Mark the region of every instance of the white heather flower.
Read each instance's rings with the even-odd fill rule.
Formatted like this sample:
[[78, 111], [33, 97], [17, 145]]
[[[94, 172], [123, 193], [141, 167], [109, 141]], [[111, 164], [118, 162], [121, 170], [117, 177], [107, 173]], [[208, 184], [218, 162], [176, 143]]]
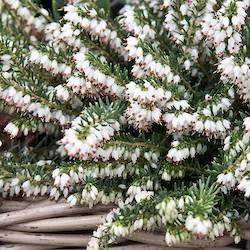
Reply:
[[64, 187], [70, 185], [71, 181], [70, 178], [71, 180], [70, 176], [64, 173], [63, 173], [60, 178], [60, 186], [62, 190], [63, 188]]
[[226, 174], [224, 174], [222, 173], [218, 175], [217, 180], [217, 182], [223, 185], [229, 189], [233, 188], [236, 184], [236, 180], [234, 175], [232, 175], [234, 174], [230, 172]]
[[238, 186], [237, 187], [239, 190], [245, 193], [245, 197], [250, 197], [250, 180], [245, 177], [240, 181], [240, 182]]
[[30, 181], [28, 180], [29, 181], [25, 181], [22, 185], [22, 187], [25, 193], [27, 193], [27, 191], [29, 191], [31, 187]]
[[8, 133], [9, 135], [10, 133], [10, 137], [13, 138], [17, 136], [19, 131], [19, 128], [13, 123], [8, 123], [6, 127], [5, 126], [4, 131]]
[[187, 229], [195, 234], [202, 235], [207, 235], [208, 233], [212, 228], [212, 224], [210, 220], [203, 220], [199, 217], [194, 217], [190, 215], [186, 218], [185, 225], [185, 226]]
[[55, 88], [56, 94], [56, 95], [59, 100], [66, 101], [69, 99], [69, 94], [68, 90], [61, 85], [59, 85]]
[[91, 237], [90, 241], [89, 241], [87, 246], [87, 250], [99, 250], [100, 249], [99, 244], [99, 240], [95, 237]]
[[170, 222], [170, 223], [174, 221], [178, 218], [178, 213], [176, 201], [171, 198], [170, 200], [166, 201], [162, 201], [161, 203], [157, 204], [156, 209], [158, 209], [160, 214], [162, 218], [162, 220], [164, 224]]
[[70, 205], [72, 207], [76, 205], [77, 203], [77, 197], [74, 195], [72, 195], [68, 197], [67, 201]]
[[52, 176], [54, 178], [56, 177], [59, 176], [60, 172], [60, 169], [58, 168], [54, 170], [53, 169]]
[[250, 131], [250, 117], [246, 117], [244, 120], [243, 124], [245, 128], [245, 130]]
[[187, 59], [184, 63], [184, 66], [186, 70], [189, 70], [191, 66], [191, 62], [188, 60]]
[[125, 115], [127, 119], [128, 124], [131, 125], [136, 128], [143, 128], [144, 130], [148, 130], [152, 125], [155, 121], [155, 123], [160, 123], [161, 119], [161, 110], [158, 108], [147, 109], [143, 107], [143, 106], [136, 102], [132, 102], [128, 107], [126, 111], [125, 110]]
[[41, 191], [39, 192], [41, 192], [41, 196], [45, 195], [46, 194], [48, 190], [47, 186], [42, 185], [44, 186], [41, 187]]
[[148, 191], [141, 191], [141, 192], [136, 194], [135, 197], [136, 202], [140, 202], [141, 200], [148, 199], [154, 194], [154, 192]]
[[36, 175], [34, 178], [35, 181], [40, 182], [41, 180], [41, 176], [40, 175]]

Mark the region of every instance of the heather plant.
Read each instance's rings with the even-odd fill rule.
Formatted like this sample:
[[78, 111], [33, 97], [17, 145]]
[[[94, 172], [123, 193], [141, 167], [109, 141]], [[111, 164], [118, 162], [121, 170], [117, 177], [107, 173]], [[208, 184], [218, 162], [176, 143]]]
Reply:
[[[112, 11], [112, 1], [70, 0], [60, 12], [61, 19], [55, 7], [52, 14], [31, 0], [0, 0], [0, 90], [1, 110], [9, 115], [8, 122], [1, 133], [2, 141], [0, 176], [0, 192], [3, 197], [30, 196], [47, 196], [56, 200], [64, 196], [72, 206], [79, 204], [94, 206], [99, 203], [105, 204], [114, 203], [117, 207], [108, 214], [104, 223], [97, 228], [88, 246], [89, 250], [103, 249], [109, 244], [138, 230], [165, 232], [166, 244], [171, 245], [187, 240], [201, 238], [212, 240], [229, 232], [237, 243], [240, 239], [239, 221], [247, 220], [250, 209], [250, 47], [250, 0], [237, 1], [233, 0], [161, 0], [127, 1], [117, 15]], [[10, 143], [3, 139], [6, 134], [11, 138]]]

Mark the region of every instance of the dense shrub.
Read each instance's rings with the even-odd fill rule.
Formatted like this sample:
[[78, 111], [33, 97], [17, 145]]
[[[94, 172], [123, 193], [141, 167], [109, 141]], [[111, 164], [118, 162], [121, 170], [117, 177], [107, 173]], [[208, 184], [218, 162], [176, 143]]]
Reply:
[[[239, 220], [248, 218], [250, 189], [250, 119], [249, 115], [250, 89], [250, 40], [249, 1], [161, 0], [130, 1], [120, 11], [118, 16], [110, 12], [111, 4], [107, 1], [82, 1], [73, 0], [60, 12], [63, 16], [60, 21], [53, 21], [47, 10], [41, 8], [31, 0], [1, 0], [0, 5], [0, 87], [1, 110], [10, 114], [2, 135], [2, 143], [0, 178], [0, 190], [3, 197], [48, 195], [53, 198], [65, 197], [72, 206], [79, 204], [116, 203], [119, 207], [108, 215], [105, 223], [98, 228], [89, 244], [89, 249], [98, 249], [136, 230], [163, 230], [166, 234], [166, 243], [170, 245], [186, 239], [201, 238], [215, 238], [229, 231], [237, 243], [240, 237]], [[54, 8], [53, 18], [57, 19], [59, 14]], [[6, 133], [11, 137], [10, 142], [3, 138]]]

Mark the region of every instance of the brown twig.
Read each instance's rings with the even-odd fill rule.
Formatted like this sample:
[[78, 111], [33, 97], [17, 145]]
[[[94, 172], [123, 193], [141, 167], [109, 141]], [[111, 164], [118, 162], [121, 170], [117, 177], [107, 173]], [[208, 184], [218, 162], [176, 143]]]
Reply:
[[57, 246], [83, 247], [86, 246], [90, 239], [90, 235], [86, 235], [54, 234], [48, 234], [30, 233], [18, 232], [7, 230], [0, 230], [0, 241], [5, 242], [18, 243], [22, 244], [26, 244], [27, 242], [34, 245]]
[[35, 245], [19, 244], [7, 244], [0, 246], [0, 250], [49, 250], [57, 248], [54, 246], [47, 246]]
[[18, 211], [8, 212], [0, 214], [0, 227], [4, 227], [13, 225], [21, 223], [28, 222], [36, 220], [45, 219], [54, 217], [63, 216], [82, 214], [92, 214], [98, 211], [103, 211], [105, 212], [113, 208], [113, 205], [98, 205], [92, 208], [79, 206], [72, 207], [71, 208], [69, 204], [65, 203], [57, 204], [55, 204], [43, 207], [38, 207], [23, 209]]
[[64, 217], [47, 219], [41, 220], [25, 223], [15, 225], [7, 227], [8, 231], [9, 230], [24, 232], [66, 232], [71, 231], [88, 230], [92, 230], [96, 228], [102, 221], [103, 215], [90, 215], [86, 216], [82, 216]]
[[[195, 248], [208, 247], [216, 247], [227, 246], [233, 243], [233, 239], [228, 235], [226, 235], [216, 239], [213, 241], [211, 240], [199, 239], [183, 242], [179, 244], [176, 244], [175, 247], [187, 247], [195, 249]], [[147, 244], [155, 245], [160, 246], [166, 246], [164, 235], [163, 235], [159, 233], [152, 233], [146, 232], [140, 231], [142, 232], [136, 232], [125, 238], [135, 241]]]

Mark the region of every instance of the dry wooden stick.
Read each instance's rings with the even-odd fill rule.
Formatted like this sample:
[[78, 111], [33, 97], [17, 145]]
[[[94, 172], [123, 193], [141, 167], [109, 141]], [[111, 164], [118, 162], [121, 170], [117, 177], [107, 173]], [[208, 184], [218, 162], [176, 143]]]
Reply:
[[250, 250], [250, 242], [249, 239], [246, 243], [246, 250]]
[[[109, 249], [112, 250], [192, 250], [195, 248], [191, 247], [168, 247], [167, 245], [163, 246], [152, 245], [144, 244], [130, 244], [123, 246], [110, 247]], [[207, 250], [243, 250], [243, 249], [232, 247], [213, 247], [211, 248], [200, 248], [198, 249]]]
[[209, 248], [215, 248], [215, 247], [219, 248], [225, 246], [227, 246], [233, 243], [235, 243], [234, 242], [233, 238], [229, 235], [225, 235], [220, 237], [219, 237], [214, 240], [207, 239], [197, 239], [193, 240], [178, 244], [178, 247], [183, 246], [181, 245], [188, 246], [200, 247], [204, 248], [206, 247]]
[[[34, 200], [34, 198], [25, 198], [21, 200], [12, 200], [0, 199], [1, 202], [0, 207], [0, 213], [7, 212], [15, 211], [29, 208], [43, 206], [52, 205], [56, 203], [55, 201], [52, 201], [47, 198], [49, 197], [41, 197], [37, 198], [37, 196]], [[61, 203], [63, 200], [59, 202]], [[65, 199], [64, 200], [65, 202]]]
[[248, 229], [249, 228], [250, 230], [250, 221], [247, 221], [247, 222], [243, 220], [242, 219], [239, 223], [241, 228], [244, 229]]
[[241, 237], [246, 240], [250, 240], [250, 229], [246, 230], [248, 229], [244, 230], [242, 230], [241, 233]]
[[[245, 249], [234, 247], [232, 247], [228, 246], [230, 247], [224, 246], [226, 247], [218, 247], [206, 248], [202, 248], [202, 250], [243, 250]], [[178, 249], [180, 250], [180, 248]]]
[[39, 207], [43, 207], [56, 204], [56, 202], [54, 201], [49, 200], [47, 196], [46, 198], [45, 198], [42, 200], [36, 200], [30, 201], [30, 204], [25, 208], [27, 209]]
[[[146, 244], [131, 244], [129, 245], [128, 245], [112, 247], [108, 248], [111, 250], [177, 250], [177, 248], [169, 247], [168, 248], [165, 243], [165, 246], [148, 245]], [[192, 250], [192, 248], [182, 248], [184, 249], [179, 249], [182, 250]]]
[[53, 246], [47, 246], [35, 245], [19, 244], [8, 244], [0, 246], [0, 250], [47, 250], [54, 249], [57, 247]]
[[67, 203], [66, 199], [65, 198], [61, 198], [58, 200], [52, 200], [48, 197], [47, 196], [43, 197], [43, 199], [38, 199], [36, 198], [35, 200], [31, 201], [30, 206], [29, 204], [28, 208], [40, 207], [43, 206], [43, 207], [52, 205], [62, 203]]
[[42, 245], [49, 246], [47, 245], [55, 246], [78, 247], [82, 247], [86, 246], [89, 241], [91, 236], [90, 235], [86, 235], [54, 234], [48, 234], [30, 233], [18, 232], [7, 230], [0, 230], [0, 241], [5, 242], [17, 243], [24, 244], [28, 243], [36, 245]]
[[140, 231], [141, 232], [136, 232], [131, 235], [130, 235], [126, 237], [127, 239], [143, 243], [155, 245], [161, 246], [165, 246], [166, 247], [165, 237], [160, 232], [159, 234], [146, 232]]
[[92, 208], [79, 206], [72, 207], [71, 208], [69, 204], [65, 203], [60, 203], [62, 204], [56, 204], [44, 207], [39, 207], [10, 212], [0, 214], [0, 227], [3, 227], [21, 223], [26, 222], [42, 219], [56, 217], [61, 216], [91, 213], [95, 213], [97, 211], [107, 211], [114, 207], [112, 206], [114, 205], [98, 205]]
[[18, 210], [25, 209], [30, 203], [26, 201], [22, 201], [8, 200], [1, 200], [0, 211], [0, 213], [14, 211]]
[[[230, 245], [233, 241], [233, 240], [230, 236], [226, 235], [213, 240], [215, 241], [209, 240], [205, 240], [199, 239], [183, 242], [179, 244], [176, 244], [175, 247], [190, 247], [194, 248], [209, 247], [217, 247]], [[155, 245], [162, 246], [166, 245], [164, 235], [163, 235], [159, 233], [152, 233], [146, 232], [140, 231], [142, 232], [136, 232], [125, 238], [135, 241], [143, 243]]]
[[50, 197], [45, 195], [43, 196], [38, 196], [34, 197], [34, 196], [27, 197], [25, 196], [21, 197], [21, 200], [24, 201], [32, 202], [35, 201], [39, 201], [43, 200], [47, 197]]
[[96, 228], [102, 221], [104, 215], [89, 215], [85, 216], [82, 216], [64, 217], [47, 219], [29, 222], [15, 225], [7, 227], [8, 230], [11, 230], [25, 232], [56, 232], [86, 230], [92, 230]]

